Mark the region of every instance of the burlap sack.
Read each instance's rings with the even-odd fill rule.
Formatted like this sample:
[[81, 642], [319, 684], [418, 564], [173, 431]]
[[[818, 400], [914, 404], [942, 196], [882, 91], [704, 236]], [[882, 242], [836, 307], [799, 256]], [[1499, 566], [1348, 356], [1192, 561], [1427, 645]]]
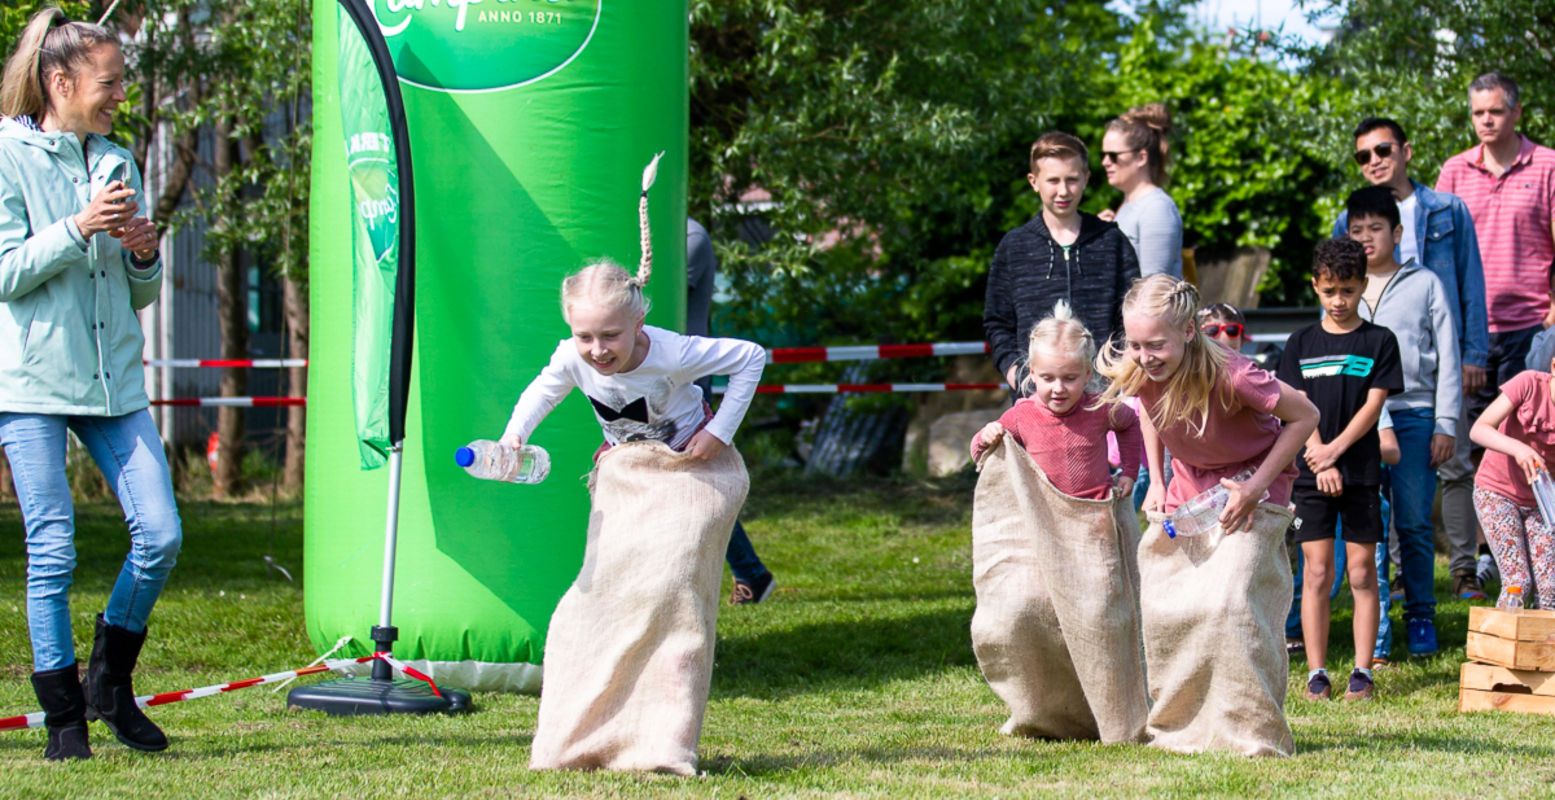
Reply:
[[1284, 715], [1289, 660], [1283, 645], [1283, 625], [1292, 598], [1292, 579], [1283, 540], [1293, 515], [1283, 507], [1262, 503], [1255, 512], [1253, 531], [1226, 535], [1212, 548], [1209, 536], [1173, 540], [1167, 537], [1154, 513], [1139, 549], [1144, 637], [1152, 705], [1147, 731], [1152, 746], [1179, 752], [1227, 750], [1250, 756], [1293, 754], [1294, 740]]
[[688, 775], [696, 773], [696, 752], [710, 684], [722, 567], [731, 531], [748, 489], [748, 476], [741, 457], [732, 446], [710, 462], [698, 462], [656, 441], [620, 445], [603, 454], [590, 481], [592, 504], [583, 568], [553, 614], [547, 639], [539, 714], [530, 763], [532, 769], [593, 769], [660, 771]]
[[1007, 436], [983, 455], [973, 508], [973, 578], [977, 601], [971, 629], [974, 650], [985, 679], [1012, 712], [1001, 733], [1034, 737], [1097, 739], [1107, 742], [1142, 741], [1148, 708], [1141, 647], [1136, 556], [1138, 525], [1129, 497], [1090, 501], [1067, 496], [1055, 488], [1020, 446], [1005, 446]]

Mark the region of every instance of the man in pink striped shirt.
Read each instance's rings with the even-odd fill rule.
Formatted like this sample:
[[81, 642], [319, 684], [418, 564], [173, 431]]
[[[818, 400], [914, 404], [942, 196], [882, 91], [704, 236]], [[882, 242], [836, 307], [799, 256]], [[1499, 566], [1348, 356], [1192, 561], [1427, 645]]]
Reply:
[[1517, 84], [1506, 76], [1493, 72], [1478, 76], [1468, 89], [1472, 118], [1480, 144], [1447, 160], [1442, 169], [1435, 189], [1458, 195], [1468, 206], [1476, 230], [1485, 279], [1490, 340], [1489, 380], [1471, 405], [1471, 418], [1476, 418], [1504, 384], [1521, 371], [1531, 340], [1540, 331], [1548, 305], [1549, 274], [1555, 253], [1555, 150], [1535, 144], [1515, 130], [1522, 113]]

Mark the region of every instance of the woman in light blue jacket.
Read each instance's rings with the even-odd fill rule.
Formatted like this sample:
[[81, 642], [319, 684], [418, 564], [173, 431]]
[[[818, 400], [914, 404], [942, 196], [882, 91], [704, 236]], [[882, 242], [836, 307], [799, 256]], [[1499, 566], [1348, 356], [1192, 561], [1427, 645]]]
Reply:
[[[167, 737], [135, 706], [131, 675], [146, 637], [147, 619], [179, 552], [182, 534], [168, 467], [143, 384], [143, 337], [135, 312], [155, 300], [162, 280], [155, 225], [140, 213], [141, 178], [129, 151], [107, 140], [118, 105], [124, 101], [124, 58], [116, 36], [100, 26], [68, 21], [57, 8], [35, 14], [6, 64], [0, 88], [0, 396], [0, 443], [9, 459], [24, 520], [28, 560], [27, 615], [34, 661], [32, 683], [46, 714], [48, 759], [89, 758], [86, 720], [102, 719], [122, 743], [144, 752], [166, 749]], [[76, 560], [73, 507], [65, 466], [67, 429], [77, 434], [115, 491], [127, 518], [132, 546], [102, 614], [97, 616], [94, 644], [83, 688], [74, 651], [68, 595]]]

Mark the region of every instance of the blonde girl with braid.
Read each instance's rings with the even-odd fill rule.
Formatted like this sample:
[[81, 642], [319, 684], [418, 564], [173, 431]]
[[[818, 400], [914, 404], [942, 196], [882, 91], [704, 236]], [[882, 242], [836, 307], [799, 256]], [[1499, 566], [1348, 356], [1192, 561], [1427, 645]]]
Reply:
[[[1287, 505], [1296, 473], [1294, 460], [1319, 420], [1316, 408], [1299, 392], [1245, 358], [1213, 342], [1198, 327], [1199, 295], [1194, 285], [1159, 273], [1139, 280], [1125, 296], [1122, 307], [1125, 335], [1122, 344], [1101, 354], [1098, 371], [1112, 383], [1101, 396], [1106, 403], [1121, 404], [1126, 397], [1138, 396], [1141, 404], [1141, 424], [1152, 483], [1143, 505], [1145, 511], [1169, 514], [1184, 501], [1218, 484], [1231, 492], [1220, 522], [1227, 531], [1246, 530], [1256, 505], [1267, 491], [1270, 504]], [[1170, 485], [1163, 484], [1163, 447], [1172, 453], [1173, 476]], [[1238, 484], [1229, 479], [1245, 469], [1254, 471], [1248, 482]]]
[[[1092, 376], [1096, 347], [1090, 332], [1074, 315], [1066, 302], [1059, 300], [1052, 315], [1039, 322], [1030, 333], [1024, 396], [995, 422], [990, 422], [974, 436], [971, 445], [973, 461], [1006, 434], [1025, 450], [1058, 490], [1070, 496], [1088, 499], [1106, 499], [1114, 490], [1121, 497], [1131, 493], [1139, 469], [1140, 431], [1136, 413], [1125, 405], [1101, 406], [1085, 389]], [[1108, 458], [1107, 435], [1110, 431], [1116, 433], [1122, 455], [1121, 475], [1114, 480]]]
[[[604, 435], [605, 448], [630, 441], [659, 440], [702, 461], [718, 456], [730, 443], [755, 394], [765, 362], [764, 349], [755, 343], [736, 339], [687, 336], [645, 324], [648, 303], [644, 291], [653, 271], [647, 201], [659, 159], [657, 155], [645, 170], [639, 206], [642, 257], [634, 275], [609, 260], [596, 261], [562, 281], [560, 310], [573, 335], [559, 342], [550, 361], [519, 397], [501, 440], [515, 449], [526, 441], [549, 412], [576, 387], [589, 399]], [[711, 375], [729, 375], [728, 389], [715, 415], [695, 380]]]

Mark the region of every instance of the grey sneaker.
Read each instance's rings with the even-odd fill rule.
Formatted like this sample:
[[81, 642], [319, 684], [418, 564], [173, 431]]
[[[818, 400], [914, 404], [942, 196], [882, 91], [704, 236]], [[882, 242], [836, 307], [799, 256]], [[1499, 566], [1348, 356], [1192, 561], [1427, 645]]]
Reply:
[[1344, 701], [1360, 701], [1373, 699], [1375, 693], [1374, 682], [1371, 678], [1357, 668], [1350, 675], [1346, 694], [1344, 696]]
[[1326, 672], [1321, 672], [1309, 678], [1306, 689], [1305, 698], [1310, 701], [1327, 700], [1331, 699], [1332, 689], [1330, 680]]

